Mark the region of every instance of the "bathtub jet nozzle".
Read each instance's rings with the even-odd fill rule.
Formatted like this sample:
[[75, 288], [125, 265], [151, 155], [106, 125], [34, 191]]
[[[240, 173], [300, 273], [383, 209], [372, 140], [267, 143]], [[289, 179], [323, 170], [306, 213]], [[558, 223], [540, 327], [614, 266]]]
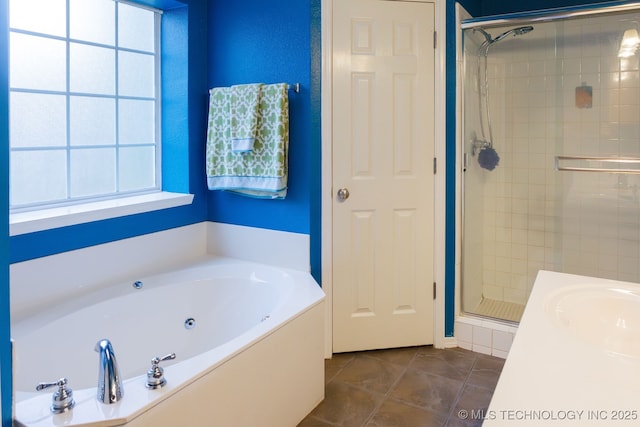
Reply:
[[121, 378], [116, 358], [110, 341], [106, 339], [102, 339], [95, 345], [95, 351], [99, 353], [99, 372], [97, 394], [97, 399], [101, 402], [107, 404], [115, 403], [123, 398], [124, 392]]

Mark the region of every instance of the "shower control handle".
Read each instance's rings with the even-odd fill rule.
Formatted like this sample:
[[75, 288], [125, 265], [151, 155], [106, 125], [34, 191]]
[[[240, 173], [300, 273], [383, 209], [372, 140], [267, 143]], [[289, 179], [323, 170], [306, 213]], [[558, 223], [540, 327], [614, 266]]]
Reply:
[[337, 196], [340, 201], [343, 201], [349, 198], [350, 194], [348, 189], [346, 188], [342, 188], [337, 191]]

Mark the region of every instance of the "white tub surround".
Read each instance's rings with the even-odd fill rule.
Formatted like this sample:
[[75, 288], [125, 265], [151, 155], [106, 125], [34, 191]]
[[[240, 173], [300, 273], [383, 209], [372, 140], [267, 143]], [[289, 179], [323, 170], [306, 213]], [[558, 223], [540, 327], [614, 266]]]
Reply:
[[65, 301], [124, 280], [162, 270], [170, 270], [202, 258], [207, 255], [206, 223], [192, 225], [108, 243], [18, 263], [10, 264], [10, 288], [12, 324]]
[[297, 233], [271, 230], [223, 223], [207, 222], [207, 252], [211, 254], [259, 262], [265, 264], [304, 271], [310, 271], [310, 235]]
[[638, 425], [640, 421], [640, 332], [640, 284], [544, 271], [540, 271], [488, 410], [485, 415], [484, 427], [557, 425], [604, 426]]
[[[209, 224], [203, 223], [11, 265], [13, 357], [16, 426], [41, 427], [58, 425], [73, 426], [156, 426], [255, 425], [279, 427], [298, 424], [324, 397], [324, 294], [307, 270], [300, 270], [209, 254], [216, 239], [208, 235]], [[99, 358], [92, 348], [103, 337], [112, 341], [124, 381], [124, 397], [118, 403], [107, 405], [96, 400]], [[53, 389], [35, 393], [36, 383], [54, 381], [67, 376], [77, 405], [68, 413], [53, 415], [49, 410]], [[269, 232], [271, 251], [281, 255], [280, 263], [291, 266], [300, 265], [300, 259], [285, 256], [292, 245], [297, 253], [305, 250], [305, 238]], [[176, 360], [162, 363], [167, 384], [162, 389], [148, 390], [145, 385], [151, 358], [171, 353], [176, 352]], [[194, 329], [184, 328], [191, 316], [197, 321]], [[265, 231], [253, 229], [258, 237], [265, 237]], [[144, 284], [141, 290], [132, 286], [137, 280]], [[251, 229], [244, 229], [244, 236], [251, 236]]]
[[12, 322], [17, 321], [70, 298], [139, 276], [169, 271], [214, 255], [245, 260], [302, 271], [309, 272], [309, 235], [210, 222], [203, 222], [195, 224], [94, 246], [18, 263], [10, 264]]

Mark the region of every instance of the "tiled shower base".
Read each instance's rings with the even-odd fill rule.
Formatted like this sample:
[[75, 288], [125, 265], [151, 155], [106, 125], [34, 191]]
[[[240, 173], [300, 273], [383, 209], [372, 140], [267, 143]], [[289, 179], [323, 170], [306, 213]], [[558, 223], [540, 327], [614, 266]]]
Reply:
[[520, 304], [483, 298], [474, 311], [472, 312], [480, 316], [484, 316], [499, 319], [503, 319], [512, 322], [520, 322], [525, 306]]

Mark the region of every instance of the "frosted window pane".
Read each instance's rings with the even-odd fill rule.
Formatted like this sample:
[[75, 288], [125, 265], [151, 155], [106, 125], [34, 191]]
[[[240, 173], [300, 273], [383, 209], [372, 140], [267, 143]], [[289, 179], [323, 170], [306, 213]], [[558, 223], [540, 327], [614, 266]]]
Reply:
[[72, 92], [104, 94], [115, 95], [115, 55], [113, 49], [104, 48], [71, 43], [70, 48], [70, 86]]
[[62, 95], [55, 95], [12, 92], [10, 96], [10, 122], [11, 148], [23, 147], [66, 146], [66, 97]]
[[77, 197], [112, 193], [116, 191], [115, 179], [116, 175], [115, 148], [98, 148], [96, 149], [81, 149], [71, 150], [70, 179], [71, 197]]
[[155, 184], [155, 151], [154, 147], [126, 147], [120, 149], [119, 162], [119, 185], [121, 191], [125, 191], [140, 190], [154, 188]]
[[155, 105], [154, 101], [127, 100], [120, 100], [119, 105], [119, 144], [126, 144], [155, 143]]
[[11, 161], [10, 173], [11, 187], [10, 196], [12, 205], [18, 205], [37, 202], [51, 202], [66, 198], [66, 150], [40, 150], [38, 151], [29, 151], [11, 152]]
[[125, 52], [120, 51], [119, 54], [119, 95], [123, 96], [154, 97], [155, 93], [154, 62], [154, 57], [150, 55]]
[[118, 29], [119, 41], [119, 45], [122, 47], [150, 52], [155, 52], [154, 28], [155, 26], [155, 15], [152, 11], [120, 3], [118, 15], [119, 25]]
[[18, 29], [60, 36], [65, 36], [66, 32], [66, 9], [65, 0], [10, 0], [9, 12], [10, 27], [14, 29]]
[[7, 19], [9, 23], [9, 76], [10, 191], [11, 207], [64, 202], [116, 194], [120, 191], [133, 192], [156, 188], [159, 160], [158, 107], [157, 34], [159, 15], [150, 10], [115, 0], [9, 0]]
[[115, 99], [91, 97], [70, 97], [70, 144], [75, 146], [82, 145], [115, 145], [115, 131], [116, 127], [115, 118]]
[[10, 33], [10, 87], [15, 88], [37, 89], [61, 91], [66, 91], [66, 45], [64, 41], [55, 40], [16, 33]]
[[110, 45], [115, 46], [115, 2], [112, 0], [70, 0], [70, 37], [74, 39]]

